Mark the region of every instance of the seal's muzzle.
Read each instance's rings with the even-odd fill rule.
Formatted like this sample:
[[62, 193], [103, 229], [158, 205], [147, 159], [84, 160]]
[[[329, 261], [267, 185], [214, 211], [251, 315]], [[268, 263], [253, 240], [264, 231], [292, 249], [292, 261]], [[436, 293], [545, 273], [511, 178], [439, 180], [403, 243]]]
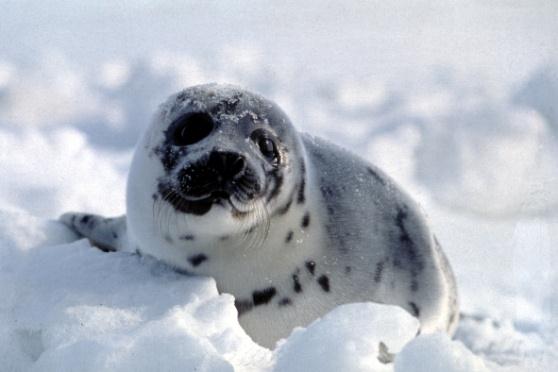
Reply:
[[[211, 198], [227, 198], [237, 192], [240, 185], [243, 190], [258, 189], [257, 182], [250, 184], [245, 178], [247, 167], [245, 157], [238, 153], [234, 152], [212, 151], [209, 155], [197, 163], [187, 166], [178, 173], [177, 177], [180, 187], [180, 193], [186, 198], [190, 200], [197, 200]], [[253, 197], [252, 193], [248, 196]]]

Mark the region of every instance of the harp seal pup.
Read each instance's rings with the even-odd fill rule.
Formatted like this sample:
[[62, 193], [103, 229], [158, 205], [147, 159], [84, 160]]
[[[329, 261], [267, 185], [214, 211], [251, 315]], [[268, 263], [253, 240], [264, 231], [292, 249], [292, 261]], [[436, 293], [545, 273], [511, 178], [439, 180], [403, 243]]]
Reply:
[[219, 291], [234, 295], [240, 324], [256, 342], [270, 348], [297, 326], [304, 326], [340, 304], [367, 301], [398, 305], [420, 320], [420, 333], [441, 331], [453, 334], [459, 314], [455, 280], [447, 260], [416, 203], [392, 180], [376, 167], [345, 150], [318, 138], [297, 132], [284, 112], [273, 102], [261, 96], [231, 85], [207, 84], [188, 88], [170, 97], [159, 109], [135, 150], [127, 185], [127, 214], [116, 219], [81, 213], [65, 213], [60, 220], [104, 251], [124, 250], [152, 256], [182, 271], [215, 277]]

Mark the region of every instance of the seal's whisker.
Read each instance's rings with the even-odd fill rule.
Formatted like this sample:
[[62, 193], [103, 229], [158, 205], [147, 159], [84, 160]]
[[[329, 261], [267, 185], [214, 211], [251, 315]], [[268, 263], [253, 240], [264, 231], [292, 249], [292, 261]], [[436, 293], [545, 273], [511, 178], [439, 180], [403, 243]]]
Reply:
[[165, 207], [165, 201], [168, 196], [166, 192], [154, 201], [154, 209], [153, 214], [154, 212], [153, 218], [157, 225], [159, 231], [162, 232], [161, 217], [162, 212]]
[[252, 202], [252, 209], [253, 211], [247, 219], [246, 223], [250, 228], [242, 230], [240, 242], [242, 243], [242, 247], [239, 247], [244, 251], [250, 251], [253, 249], [259, 249], [266, 240], [269, 229], [270, 220], [265, 205], [261, 199], [258, 199]]
[[171, 235], [171, 230], [170, 222], [173, 218], [173, 214], [174, 212], [172, 208], [168, 203], [172, 204], [176, 197], [176, 195], [171, 188], [165, 193], [164, 199], [167, 203], [162, 210], [159, 222], [161, 231], [164, 235], [162, 236], [166, 237]]

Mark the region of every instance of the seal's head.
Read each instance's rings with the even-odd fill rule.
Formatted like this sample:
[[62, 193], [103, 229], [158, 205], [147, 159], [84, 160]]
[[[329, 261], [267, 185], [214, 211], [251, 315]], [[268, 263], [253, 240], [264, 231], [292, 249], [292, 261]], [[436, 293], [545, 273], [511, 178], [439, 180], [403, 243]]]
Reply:
[[[207, 84], [189, 88], [171, 97], [161, 106], [136, 153], [128, 186], [128, 208], [131, 203], [144, 202], [148, 197], [158, 224], [179, 224], [178, 229], [182, 235], [196, 234], [205, 236], [233, 234], [260, 224], [291, 201], [303, 175], [303, 165], [300, 140], [288, 118], [276, 104], [260, 96], [230, 85]], [[135, 185], [135, 183], [151, 182], [150, 187]], [[172, 237], [172, 229], [166, 233]]]

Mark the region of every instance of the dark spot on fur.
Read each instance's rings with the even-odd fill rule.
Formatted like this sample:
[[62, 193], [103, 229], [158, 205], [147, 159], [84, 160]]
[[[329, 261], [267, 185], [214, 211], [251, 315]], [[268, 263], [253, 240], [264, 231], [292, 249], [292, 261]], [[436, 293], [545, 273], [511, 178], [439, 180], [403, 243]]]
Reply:
[[382, 279], [382, 276], [384, 268], [384, 263], [383, 261], [376, 263], [376, 268], [374, 274], [374, 280], [376, 283], [380, 283]]
[[408, 232], [403, 222], [407, 219], [408, 215], [406, 211], [401, 208], [399, 208], [395, 219], [395, 222], [400, 232], [400, 237], [399, 237], [401, 242], [410, 245], [415, 245], [410, 237]]
[[201, 253], [201, 254], [194, 255], [189, 257], [188, 260], [194, 267], [200, 266], [199, 265], [208, 259], [208, 258], [205, 254]]
[[301, 160], [300, 168], [301, 176], [300, 185], [298, 190], [297, 201], [298, 204], [303, 204], [305, 201], [305, 165], [303, 160]]
[[310, 222], [310, 217], [309, 212], [306, 212], [302, 219], [301, 226], [303, 228], [307, 228], [309, 226]]
[[300, 283], [298, 274], [293, 274], [292, 276], [293, 284], [293, 288], [296, 293], [298, 293], [302, 292], [302, 287]]
[[112, 232], [112, 236], [115, 240], [116, 239], [118, 238], [118, 234], [116, 232]]
[[223, 237], [222, 235], [219, 239], [222, 241], [228, 240], [230, 237], [231, 236], [225, 235]]
[[317, 280], [320, 286], [325, 292], [329, 292], [330, 288], [329, 279], [326, 275], [321, 275]]
[[419, 317], [420, 313], [420, 310], [418, 306], [413, 302], [410, 302], [408, 303], [412, 310], [412, 314], [416, 317]]
[[280, 216], [286, 214], [290, 208], [291, 205], [293, 201], [293, 195], [291, 195], [289, 199], [285, 205], [281, 207], [276, 210], [275, 215], [279, 215]]
[[195, 240], [195, 239], [194, 235], [183, 235], [178, 239], [182, 240], [189, 241]]
[[352, 269], [352, 267], [350, 266], [345, 266], [345, 274], [347, 274], [347, 275], [351, 273]]
[[90, 215], [85, 215], [81, 218], [80, 222], [83, 224], [87, 224], [90, 221], [91, 217]]
[[[349, 206], [345, 206], [341, 204], [336, 204], [327, 206], [327, 218], [325, 222], [325, 229], [328, 236], [333, 240], [339, 252], [346, 254], [349, 250], [349, 242], [355, 240], [360, 241], [360, 237], [356, 236], [354, 229], [339, 231], [338, 227], [339, 223], [339, 216], [345, 215], [348, 213], [353, 213]], [[334, 185], [324, 186], [331, 183], [331, 181], [322, 176], [321, 181], [322, 185], [320, 189], [323, 199], [328, 200], [337, 200], [340, 193], [344, 192], [342, 185]]]
[[279, 306], [285, 306], [292, 305], [292, 300], [290, 298], [286, 297], [284, 298], [282, 298], [278, 303]]
[[397, 209], [397, 213], [395, 219], [395, 223], [398, 229], [399, 235], [399, 246], [396, 255], [397, 258], [393, 260], [394, 267], [408, 271], [410, 273], [411, 279], [410, 290], [416, 292], [419, 287], [417, 277], [424, 267], [424, 263], [418, 253], [417, 250], [416, 244], [413, 240], [405, 224], [408, 217], [407, 206], [403, 205]]
[[292, 240], [293, 236], [293, 231], [289, 231], [286, 237], [285, 242], [288, 243]]
[[405, 255], [405, 257], [411, 264], [416, 263], [418, 259], [418, 255], [416, 251], [416, 246], [405, 226], [405, 221], [408, 217], [407, 211], [402, 208], [399, 208], [395, 219], [395, 223], [399, 230], [399, 242], [400, 240], [402, 250]]
[[267, 304], [276, 294], [276, 289], [273, 287], [269, 287], [261, 290], [254, 291], [252, 295], [253, 298], [253, 302], [254, 306], [258, 306], [263, 304]]
[[152, 199], [155, 201], [157, 201], [159, 197], [160, 196], [156, 193], [153, 193], [152, 195]]
[[385, 186], [386, 185], [386, 181], [374, 170], [370, 167], [366, 167], [368, 172], [376, 181]]
[[245, 300], [235, 299], [235, 306], [237, 310], [238, 314], [239, 317], [248, 311], [250, 311], [253, 307], [253, 302], [249, 300]]
[[279, 193], [282, 185], [283, 183], [283, 176], [279, 169], [280, 168], [274, 168], [273, 170], [267, 173], [267, 178], [269, 178], [274, 179], [273, 186], [273, 187], [266, 199], [268, 202], [275, 198]]
[[164, 237], [165, 241], [169, 243], [173, 243], [173, 240], [170, 235], [165, 235]]
[[305, 262], [305, 266], [312, 276], [315, 272], [316, 263], [312, 260], [310, 260]]

